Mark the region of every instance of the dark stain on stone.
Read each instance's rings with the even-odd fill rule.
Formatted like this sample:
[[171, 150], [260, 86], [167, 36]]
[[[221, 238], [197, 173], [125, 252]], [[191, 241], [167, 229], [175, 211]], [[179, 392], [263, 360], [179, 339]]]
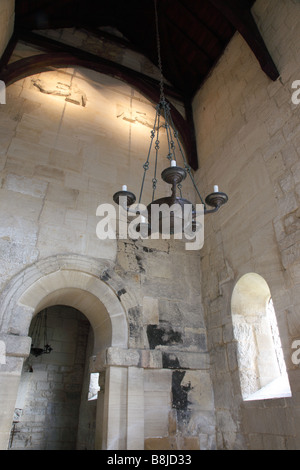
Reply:
[[134, 347], [142, 347], [143, 338], [142, 331], [143, 333], [142, 311], [140, 307], [136, 306], [137, 307], [133, 307], [128, 310], [129, 328], [129, 332], [130, 338], [134, 343]]
[[185, 371], [177, 370], [172, 373], [172, 407], [179, 411], [184, 412], [188, 410], [188, 406], [190, 403], [188, 400], [188, 393], [192, 388], [190, 382], [186, 385], [182, 385], [182, 382], [186, 373]]
[[155, 251], [154, 249], [146, 247], [143, 247], [143, 251], [147, 253], [151, 253]]
[[107, 271], [103, 273], [100, 277], [100, 279], [104, 282], [108, 281], [110, 278], [110, 277]]
[[136, 258], [139, 269], [141, 272], [145, 272], [145, 270], [142, 263], [143, 258], [140, 255], [136, 254]]
[[180, 364], [177, 356], [173, 353], [169, 353], [163, 352], [162, 356], [162, 360], [163, 368], [168, 369], [176, 369], [180, 368]]
[[121, 289], [117, 292], [117, 296], [119, 300], [120, 300], [120, 299], [122, 295], [126, 294], [126, 289], [123, 288]]
[[182, 337], [180, 332], [174, 331], [170, 325], [166, 322], [162, 322], [158, 325], [147, 325], [147, 335], [149, 343], [150, 349], [154, 349], [160, 345], [170, 345], [175, 344], [182, 343]]

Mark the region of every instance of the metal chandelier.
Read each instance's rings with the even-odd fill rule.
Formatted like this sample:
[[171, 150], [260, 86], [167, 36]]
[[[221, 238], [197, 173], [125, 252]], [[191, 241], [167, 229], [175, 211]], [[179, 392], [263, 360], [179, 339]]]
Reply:
[[[156, 107], [156, 113], [153, 128], [150, 135], [150, 144], [147, 158], [143, 166], [143, 173], [140, 192], [138, 200], [138, 205], [142, 203], [143, 190], [145, 183], [146, 175], [150, 168], [150, 157], [154, 146], [155, 157], [152, 184], [152, 201], [146, 205], [146, 211], [140, 211], [142, 218], [144, 228], [149, 235], [153, 228], [151, 224], [152, 206], [165, 204], [170, 208], [178, 207], [179, 212], [184, 211], [187, 207], [191, 208], [192, 231], [197, 231], [197, 226], [196, 217], [197, 215], [195, 206], [188, 200], [183, 197], [182, 192], [182, 183], [188, 175], [204, 209], [204, 214], [214, 213], [223, 205], [228, 201], [228, 196], [224, 193], [219, 191], [218, 186], [214, 186], [214, 191], [206, 197], [204, 202], [195, 182], [190, 165], [188, 163], [181, 145], [178, 134], [173, 122], [170, 110], [170, 106], [165, 97], [164, 90], [164, 81], [162, 67], [158, 21], [157, 0], [154, 0], [158, 64], [160, 75], [160, 100]], [[166, 157], [169, 162], [169, 166], [162, 171], [161, 176], [162, 180], [171, 186], [171, 196], [155, 199], [155, 195], [157, 184], [157, 169], [160, 146], [160, 130], [161, 126], [165, 128], [168, 150]], [[135, 203], [137, 198], [133, 192], [129, 192], [125, 184], [120, 191], [116, 192], [113, 197], [114, 202], [122, 206], [130, 215], [130, 207]], [[176, 214], [170, 212], [170, 234], [174, 233], [175, 222]], [[183, 166], [179, 166], [177, 162], [180, 157]], [[160, 222], [158, 231], [162, 232], [162, 227]], [[184, 230], [183, 221], [182, 223], [182, 233]]]

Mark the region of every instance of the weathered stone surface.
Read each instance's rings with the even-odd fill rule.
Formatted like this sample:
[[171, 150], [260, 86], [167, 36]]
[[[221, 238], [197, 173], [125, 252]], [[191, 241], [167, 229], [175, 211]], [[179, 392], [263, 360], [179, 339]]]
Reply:
[[[292, 103], [292, 82], [298, 79], [299, 61], [295, 54], [299, 44], [299, 35], [287, 35], [288, 25], [292, 25], [296, 6], [285, 0], [275, 14], [271, 2], [257, 1], [253, 9], [253, 13], [260, 29], [271, 50], [271, 54], [281, 69], [281, 80], [269, 84], [247, 51], [241, 37], [236, 36], [209, 79], [195, 97], [193, 105], [201, 171], [196, 176], [206, 194], [217, 182], [229, 196], [229, 203], [220, 210], [217, 217], [205, 219], [205, 241], [201, 255], [203, 299], [206, 319], [208, 348], [210, 352], [211, 370], [215, 397], [217, 446], [224, 448], [286, 448], [283, 437], [291, 441], [299, 431], [288, 429], [288, 417], [284, 410], [295, 410], [294, 403], [287, 399], [280, 403], [275, 400], [254, 401], [240, 427], [242, 410], [241, 387], [250, 387], [260, 378], [260, 373], [251, 366], [248, 375], [241, 376], [241, 368], [247, 369], [251, 358], [257, 365], [263, 357], [258, 358], [250, 340], [254, 326], [241, 321], [232, 331], [232, 292], [238, 280], [246, 273], [257, 273], [267, 281], [273, 299], [282, 343], [284, 344], [286, 361], [290, 364], [292, 340], [300, 335], [297, 318], [299, 283], [299, 133], [299, 106]], [[284, 421], [283, 428], [273, 427], [270, 415]], [[273, 411], [264, 419], [261, 413], [266, 405]], [[224, 270], [224, 258], [230, 267], [231, 275]], [[294, 365], [289, 368], [290, 383]]]
[[5, 345], [5, 352], [7, 356], [21, 357], [25, 358], [29, 355], [31, 344], [31, 338], [29, 337], [13, 335], [13, 334], [8, 335], [0, 334], [0, 339]]
[[[145, 160], [149, 142], [149, 119], [153, 114], [153, 105], [124, 83], [90, 70], [60, 69], [26, 78], [7, 88], [7, 105], [0, 108], [0, 176], [1, 334], [9, 352], [6, 364], [1, 364], [1, 398], [4, 428], [0, 430], [1, 449], [8, 441], [23, 360], [28, 344], [28, 327], [38, 305], [64, 300], [84, 306], [98, 338], [97, 352], [90, 351], [90, 372], [99, 373], [101, 386], [97, 408], [97, 423], [109, 416], [105, 432], [97, 430], [97, 446], [104, 439], [106, 447], [140, 445], [145, 438], [145, 449], [269, 449], [299, 448], [299, 367], [291, 362], [291, 342], [300, 335], [298, 316], [300, 272], [299, 265], [299, 217], [300, 171], [299, 107], [291, 103], [291, 83], [299, 78], [299, 40], [296, 3], [285, 0], [275, 7], [271, 1], [258, 0], [253, 7], [253, 14], [281, 73], [281, 80], [269, 82], [242, 37], [236, 34], [210, 76], [194, 98], [193, 105], [200, 169], [195, 175], [203, 194], [210, 193], [215, 183], [229, 195], [229, 202], [216, 214], [206, 218], [204, 248], [199, 252], [187, 252], [183, 243], [170, 240], [98, 240], [96, 233], [98, 204], [111, 202], [112, 194], [125, 184], [136, 193], [139, 189], [137, 175]], [[74, 411], [72, 406], [79, 398], [83, 351], [82, 337], [76, 347], [66, 340], [65, 332], [74, 333], [74, 323], [65, 320], [63, 334], [52, 324], [53, 341], [59, 349], [52, 352], [53, 363], [35, 364], [36, 386], [29, 387], [31, 402], [21, 419], [32, 419], [31, 432], [18, 434], [18, 448], [45, 448], [44, 433], [48, 432], [46, 448], [65, 447], [75, 440], [74, 431], [64, 430]], [[258, 346], [266, 345], [263, 324], [233, 322], [231, 296], [237, 281], [246, 273], [258, 273], [267, 281], [274, 301], [293, 392], [292, 398], [242, 403], [241, 387], [251, 389], [258, 377], [252, 366], [268, 370], [266, 354], [257, 355], [250, 340], [255, 331]], [[158, 72], [139, 55], [96, 38], [85, 32], [70, 28], [40, 33], [82, 48], [154, 76]], [[0, 11], [0, 51], [4, 50], [11, 33], [13, 21], [12, 1], [3, 0]], [[96, 405], [82, 400], [84, 424], [94, 434]], [[86, 303], [81, 301], [92, 284], [95, 297], [104, 284], [102, 302], [113, 310], [107, 318], [91, 295]], [[93, 448], [93, 437], [83, 430], [80, 435], [81, 448]], [[33, 53], [28, 46], [18, 44], [11, 60]], [[52, 428], [59, 418], [61, 427], [59, 440]], [[145, 199], [151, 199], [151, 189], [145, 188]], [[28, 368], [21, 379], [33, 377]], [[241, 368], [252, 370], [241, 378]], [[17, 292], [27, 304], [18, 304]], [[37, 282], [35, 292], [29, 289]], [[66, 283], [68, 275], [74, 283]]]

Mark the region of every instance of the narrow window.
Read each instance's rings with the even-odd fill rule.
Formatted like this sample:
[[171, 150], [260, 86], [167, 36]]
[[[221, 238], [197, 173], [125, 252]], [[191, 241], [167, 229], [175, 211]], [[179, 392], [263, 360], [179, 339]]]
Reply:
[[244, 400], [256, 400], [291, 396], [291, 392], [282, 349], [276, 316], [269, 287], [264, 279], [256, 273], [247, 273], [237, 282], [232, 295], [232, 316], [235, 340], [237, 340], [237, 349], [241, 388]]
[[100, 389], [99, 382], [99, 373], [91, 373], [90, 375], [90, 379], [88, 397], [88, 401], [97, 400], [98, 396], [98, 393]]

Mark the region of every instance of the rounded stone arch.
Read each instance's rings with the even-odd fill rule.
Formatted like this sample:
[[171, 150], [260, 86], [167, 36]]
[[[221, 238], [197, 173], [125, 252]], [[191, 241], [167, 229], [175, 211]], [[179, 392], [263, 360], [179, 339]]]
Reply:
[[237, 281], [232, 294], [232, 313], [235, 315], [242, 314], [245, 316], [256, 315], [258, 311], [263, 311], [267, 303], [271, 296], [270, 288], [264, 278], [257, 273], [251, 272], [252, 273], [247, 273], [240, 277]]
[[118, 295], [118, 291], [126, 292], [121, 279], [115, 274], [111, 263], [104, 260], [94, 260], [75, 255], [51, 257], [41, 261], [32, 266], [27, 268], [13, 278], [2, 294], [0, 316], [1, 333], [23, 336], [27, 336], [32, 317], [44, 308], [58, 304], [71, 306], [81, 311], [89, 320], [93, 329], [95, 338], [95, 353], [110, 346], [128, 349], [128, 324], [126, 310], [136, 305], [136, 300], [127, 293], [121, 301]]
[[[93, 363], [90, 364], [93, 372], [100, 372], [102, 393], [98, 394], [95, 439], [95, 449], [125, 449], [128, 440], [126, 422], [126, 409], [122, 401], [115, 403], [114, 394], [127, 400], [127, 372], [115, 364], [112, 368], [105, 362], [108, 347], [118, 351], [128, 349], [129, 327], [126, 311], [138, 305], [135, 296], [127, 292], [121, 278], [114, 271], [114, 263], [107, 260], [89, 258], [76, 254], [71, 255], [58, 255], [44, 259], [27, 268], [12, 278], [0, 296], [0, 339], [6, 346], [5, 365], [0, 364], [0, 386], [3, 398], [0, 419], [5, 423], [0, 433], [0, 449], [7, 449], [24, 360], [30, 353], [31, 340], [28, 335], [30, 324], [33, 317], [46, 307], [61, 304], [73, 307], [82, 312], [90, 322], [94, 333]], [[139, 438], [141, 447], [143, 444], [143, 434]]]
[[56, 305], [64, 305], [72, 307], [82, 312], [88, 319], [92, 327], [94, 334], [94, 354], [98, 353], [102, 350], [111, 346], [124, 348], [128, 348], [128, 328], [126, 315], [121, 303], [111, 289], [102, 281], [86, 273], [69, 270], [62, 270], [45, 276], [34, 283], [23, 293], [18, 302], [19, 306], [23, 306], [28, 309], [32, 309], [34, 315], [38, 313], [45, 308]]

